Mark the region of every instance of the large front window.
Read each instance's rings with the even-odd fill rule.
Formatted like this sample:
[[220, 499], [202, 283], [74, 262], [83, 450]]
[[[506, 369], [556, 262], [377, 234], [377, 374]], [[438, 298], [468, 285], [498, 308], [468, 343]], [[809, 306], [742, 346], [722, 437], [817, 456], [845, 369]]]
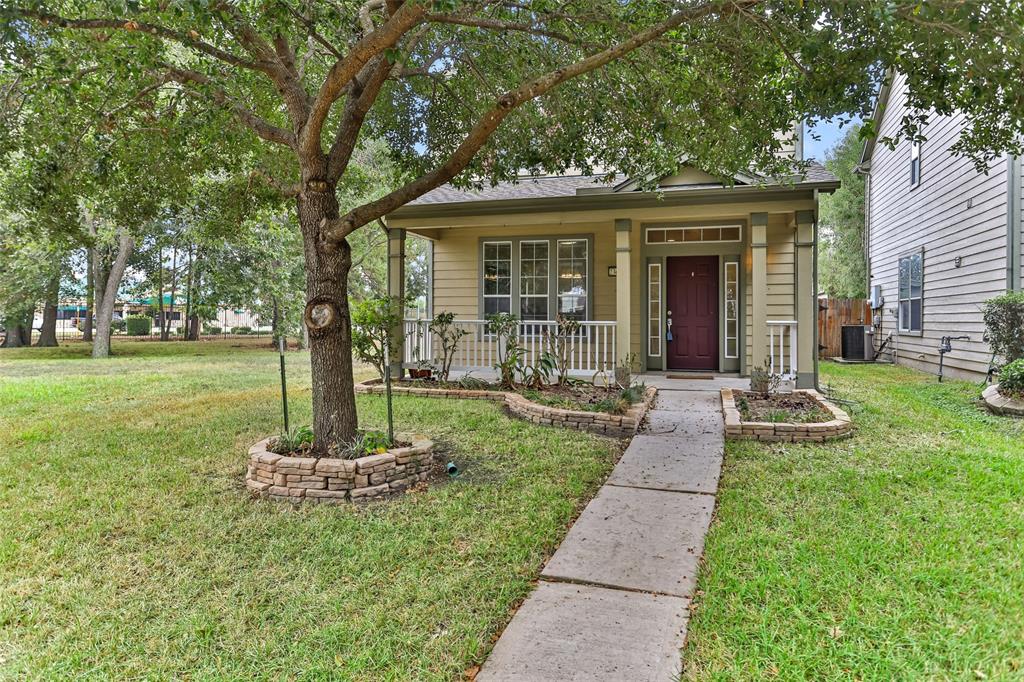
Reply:
[[922, 332], [923, 314], [923, 256], [920, 252], [899, 258], [899, 289], [898, 293], [899, 307], [899, 329], [903, 332]]
[[485, 317], [499, 313], [511, 313], [525, 321], [546, 321], [555, 319], [559, 315], [585, 321], [590, 313], [591, 246], [589, 237], [553, 238], [515, 238], [482, 242], [481, 252], [481, 287], [482, 293], [481, 316]]

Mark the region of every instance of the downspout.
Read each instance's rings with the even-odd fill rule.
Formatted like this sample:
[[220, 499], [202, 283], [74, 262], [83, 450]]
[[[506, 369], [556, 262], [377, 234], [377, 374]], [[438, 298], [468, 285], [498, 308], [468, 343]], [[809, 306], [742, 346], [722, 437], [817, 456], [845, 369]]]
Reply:
[[1022, 280], [1021, 250], [1024, 237], [1024, 215], [1022, 215], [1021, 194], [1021, 157], [1009, 156], [1007, 162], [1007, 288], [1008, 292], [1020, 290], [1024, 284]]

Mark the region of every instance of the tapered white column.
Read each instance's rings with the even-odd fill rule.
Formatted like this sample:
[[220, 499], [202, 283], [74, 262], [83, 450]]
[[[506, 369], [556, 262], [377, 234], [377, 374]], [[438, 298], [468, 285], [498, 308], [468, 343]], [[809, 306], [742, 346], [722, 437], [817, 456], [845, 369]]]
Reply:
[[796, 262], [795, 307], [797, 324], [797, 388], [813, 388], [816, 345], [817, 313], [817, 293], [814, 289], [814, 264], [815, 216], [811, 210], [796, 212]]
[[767, 231], [768, 213], [753, 213], [751, 217], [751, 247], [752, 271], [750, 284], [752, 295], [752, 327], [749, 331], [752, 341], [751, 369], [764, 367], [768, 356], [767, 299], [768, 288], [767, 281]]
[[615, 219], [616, 247], [616, 356], [615, 361], [616, 365], [626, 358], [631, 351], [631, 326], [632, 322], [631, 313], [631, 256], [630, 239], [633, 222], [629, 219]]

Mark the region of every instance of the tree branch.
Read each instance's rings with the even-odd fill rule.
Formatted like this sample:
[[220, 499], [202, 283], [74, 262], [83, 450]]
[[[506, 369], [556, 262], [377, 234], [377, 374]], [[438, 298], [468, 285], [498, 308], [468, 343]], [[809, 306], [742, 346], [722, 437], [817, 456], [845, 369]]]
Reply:
[[296, 145], [296, 139], [292, 132], [277, 126], [256, 115], [252, 110], [235, 101], [222, 89], [217, 86], [206, 76], [197, 72], [169, 66], [166, 76], [168, 81], [178, 82], [183, 85], [190, 83], [208, 88], [210, 97], [218, 104], [227, 108], [244, 124], [265, 140], [285, 145], [294, 149]]
[[199, 39], [198, 33], [193, 31], [187, 34], [156, 25], [127, 19], [71, 19], [48, 13], [24, 8], [17, 8], [12, 11], [17, 15], [29, 19], [34, 19], [44, 26], [52, 24], [62, 28], [82, 30], [118, 30], [143, 33], [173, 41], [192, 48], [225, 63], [257, 71], [266, 72], [266, 66], [247, 60], [215, 47]]
[[326, 219], [321, 223], [322, 239], [338, 244], [354, 230], [400, 207], [431, 190], [449, 181], [465, 169], [502, 122], [516, 109], [525, 103], [541, 96], [564, 82], [597, 69], [656, 39], [665, 33], [686, 23], [717, 13], [725, 15], [759, 4], [763, 0], [735, 0], [727, 5], [715, 2], [696, 6], [675, 12], [667, 19], [609, 48], [566, 66], [544, 74], [499, 97], [494, 106], [481, 117], [447, 160], [435, 169], [376, 200], [355, 208], [344, 216], [330, 220]]
[[360, 130], [368, 112], [390, 74], [392, 67], [382, 54], [366, 65], [360, 75], [353, 82], [334, 141], [328, 155], [328, 181], [335, 182], [343, 174], [358, 140]]
[[496, 19], [477, 18], [450, 14], [428, 14], [425, 19], [431, 22], [501, 31], [522, 32], [550, 38], [574, 45], [593, 48], [593, 44], [580, 41], [567, 34], [551, 30], [532, 24], [517, 22], [508, 22]]
[[344, 58], [337, 61], [330, 69], [314, 101], [306, 125], [301, 133], [299, 149], [305, 155], [322, 154], [321, 139], [323, 125], [334, 103], [349, 83], [373, 57], [394, 46], [408, 30], [420, 22], [426, 13], [426, 9], [413, 0], [405, 3], [381, 26], [354, 43]]
[[301, 185], [294, 183], [284, 183], [271, 176], [267, 171], [257, 168], [250, 171], [250, 179], [259, 179], [278, 192], [285, 198], [293, 198], [299, 195], [301, 191]]

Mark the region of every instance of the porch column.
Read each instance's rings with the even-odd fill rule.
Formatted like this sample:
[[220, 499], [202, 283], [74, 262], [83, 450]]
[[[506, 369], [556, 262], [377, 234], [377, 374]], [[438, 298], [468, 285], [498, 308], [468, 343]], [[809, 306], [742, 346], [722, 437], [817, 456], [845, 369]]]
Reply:
[[764, 367], [768, 356], [767, 299], [767, 233], [768, 213], [752, 213], [751, 218], [751, 248], [752, 270], [750, 286], [752, 293], [752, 328], [749, 332], [752, 340], [752, 365], [749, 369]]
[[816, 331], [817, 327], [816, 312], [817, 305], [814, 287], [814, 265], [815, 219], [814, 212], [810, 210], [796, 212], [796, 260], [795, 305], [797, 325], [797, 388], [813, 388], [815, 375]]
[[632, 224], [631, 219], [615, 219], [616, 247], [616, 357], [612, 359], [616, 365], [631, 352], [631, 255], [630, 240]]
[[[405, 250], [406, 230], [399, 228], [387, 228], [387, 235], [388, 239], [387, 244], [388, 253], [387, 270], [387, 295], [398, 302], [404, 319], [405, 309], [404, 301], [405, 293]], [[399, 323], [396, 329], [392, 331], [389, 353], [389, 362], [392, 378], [397, 379], [402, 378], [403, 374], [402, 363], [404, 356], [404, 323]]]

